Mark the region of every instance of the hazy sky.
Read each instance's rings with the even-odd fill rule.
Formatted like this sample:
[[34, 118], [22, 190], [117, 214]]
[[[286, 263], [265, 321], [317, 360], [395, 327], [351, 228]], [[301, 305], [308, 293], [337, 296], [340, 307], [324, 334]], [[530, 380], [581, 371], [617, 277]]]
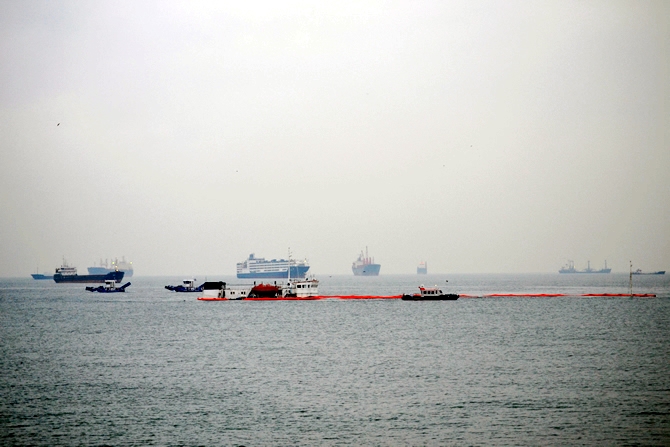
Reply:
[[25, 276], [36, 270], [53, 271], [63, 256], [83, 272], [98, 259], [125, 256], [134, 263], [136, 275], [234, 274], [235, 264], [251, 253], [269, 258], [286, 257], [289, 246], [296, 258], [308, 257], [314, 274], [351, 274], [351, 264], [366, 245], [385, 273], [414, 273], [418, 262], [427, 260], [430, 272], [555, 272], [570, 259], [580, 268], [608, 263], [615, 271], [628, 271], [628, 260], [641, 269], [670, 269], [670, 1], [645, 1], [249, 2], [27, 1], [1, 0], [0, 5], [0, 276]]

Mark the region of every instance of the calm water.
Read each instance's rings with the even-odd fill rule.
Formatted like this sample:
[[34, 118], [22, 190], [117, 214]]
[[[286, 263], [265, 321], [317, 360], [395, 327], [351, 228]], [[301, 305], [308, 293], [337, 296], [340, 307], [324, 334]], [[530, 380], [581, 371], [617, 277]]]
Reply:
[[[0, 280], [0, 442], [4, 445], [108, 444], [215, 445], [670, 445], [670, 277], [635, 277], [635, 292], [656, 292], [659, 298], [501, 298], [461, 299], [455, 302], [403, 302], [398, 300], [285, 302], [197, 302], [194, 294], [176, 294], [162, 288], [183, 278], [134, 278], [127, 294], [102, 295], [85, 292], [82, 285], [63, 285], [30, 279]], [[546, 275], [450, 275], [447, 290], [476, 295], [491, 293], [626, 293], [628, 275]], [[443, 276], [397, 276], [362, 278], [346, 276], [320, 277], [322, 294], [394, 294], [413, 291], [420, 282], [444, 284]]]

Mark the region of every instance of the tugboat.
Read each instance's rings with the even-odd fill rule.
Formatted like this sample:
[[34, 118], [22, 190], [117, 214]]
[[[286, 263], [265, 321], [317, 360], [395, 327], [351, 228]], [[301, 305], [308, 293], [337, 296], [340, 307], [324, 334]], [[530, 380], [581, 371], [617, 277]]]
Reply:
[[195, 279], [183, 279], [183, 284], [175, 286], [171, 285], [165, 285], [165, 289], [176, 292], [202, 292], [203, 290], [204, 283], [199, 286], [195, 287]]
[[440, 289], [437, 286], [433, 287], [426, 287], [422, 285], [419, 287], [420, 293], [418, 294], [414, 294], [410, 295], [404, 294], [401, 299], [407, 301], [434, 301], [453, 300], [457, 300], [460, 296], [457, 294], [446, 294]]
[[125, 289], [132, 284], [128, 282], [122, 286], [117, 288], [116, 285], [115, 280], [105, 280], [105, 284], [97, 287], [87, 286], [86, 290], [91, 292], [106, 293], [116, 293], [125, 292]]

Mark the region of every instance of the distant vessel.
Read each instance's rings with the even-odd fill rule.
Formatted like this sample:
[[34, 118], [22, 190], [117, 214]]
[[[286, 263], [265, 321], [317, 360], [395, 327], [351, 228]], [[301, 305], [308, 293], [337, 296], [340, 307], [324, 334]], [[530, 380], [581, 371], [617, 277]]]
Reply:
[[49, 280], [53, 279], [53, 275], [44, 274], [40, 274], [39, 272], [39, 268], [37, 268], [35, 274], [31, 274], [32, 278], [36, 280]]
[[106, 259], [104, 263], [101, 258], [100, 262], [100, 266], [96, 266], [88, 267], [88, 273], [92, 275], [107, 274], [118, 270], [124, 272], [126, 278], [129, 278], [133, 276], [133, 267], [132, 262], [127, 262], [123, 256], [121, 261], [119, 261], [118, 258], [111, 262], [111, 267]]
[[631, 273], [634, 275], [664, 275], [665, 273], [665, 271], [647, 272], [643, 272], [642, 270], [638, 269], [635, 271]]
[[424, 262], [419, 263], [418, 267], [417, 268], [417, 274], [427, 274], [427, 262], [424, 261]]
[[124, 278], [124, 272], [116, 271], [105, 274], [91, 275], [78, 275], [76, 267], [69, 266], [64, 259], [62, 266], [56, 269], [53, 279], [56, 283], [67, 282], [78, 282], [99, 283], [103, 283], [107, 280], [113, 280], [118, 283]]
[[48, 275], [36, 273], [37, 274], [31, 274], [32, 278], [36, 280], [48, 280], [53, 279], [53, 275]]
[[607, 274], [611, 272], [611, 268], [607, 268], [607, 263], [605, 260], [605, 264], [604, 268], [599, 270], [591, 269], [590, 265], [590, 261], [587, 261], [587, 268], [583, 270], [576, 270], [574, 266], [574, 261], [569, 261], [564, 267], [559, 270], [559, 273], [592, 273], [594, 274], [599, 273], [603, 273]]
[[307, 260], [279, 259], [266, 260], [265, 258], [257, 258], [252, 252], [246, 260], [237, 264], [237, 278], [249, 279], [262, 278], [304, 278], [310, 267]]
[[379, 274], [381, 265], [374, 263], [374, 259], [368, 256], [368, 249], [367, 246], [364, 254], [362, 250], [361, 253], [356, 261], [352, 265], [352, 271], [355, 276], [378, 276]]

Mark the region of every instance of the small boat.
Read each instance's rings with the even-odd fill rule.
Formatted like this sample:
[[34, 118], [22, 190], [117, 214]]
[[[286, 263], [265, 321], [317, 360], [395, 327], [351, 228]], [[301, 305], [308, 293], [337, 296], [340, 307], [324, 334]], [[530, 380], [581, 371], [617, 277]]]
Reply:
[[87, 286], [86, 290], [91, 292], [106, 293], [114, 293], [125, 292], [125, 289], [132, 284], [129, 282], [117, 288], [115, 280], [105, 280], [105, 284], [97, 287]]
[[165, 289], [176, 292], [202, 292], [204, 284], [196, 287], [195, 284], [195, 279], [183, 279], [183, 284], [175, 286], [171, 285], [165, 285]]
[[632, 272], [633, 275], [664, 275], [665, 273], [665, 271], [645, 272], [644, 273], [641, 269], [637, 269], [637, 270]]
[[411, 295], [403, 294], [401, 299], [407, 301], [434, 301], [453, 300], [457, 300], [460, 296], [457, 294], [453, 294], [445, 293], [440, 289], [437, 286], [433, 287], [424, 287], [422, 284], [419, 288], [420, 292], [419, 294], [413, 294]]

